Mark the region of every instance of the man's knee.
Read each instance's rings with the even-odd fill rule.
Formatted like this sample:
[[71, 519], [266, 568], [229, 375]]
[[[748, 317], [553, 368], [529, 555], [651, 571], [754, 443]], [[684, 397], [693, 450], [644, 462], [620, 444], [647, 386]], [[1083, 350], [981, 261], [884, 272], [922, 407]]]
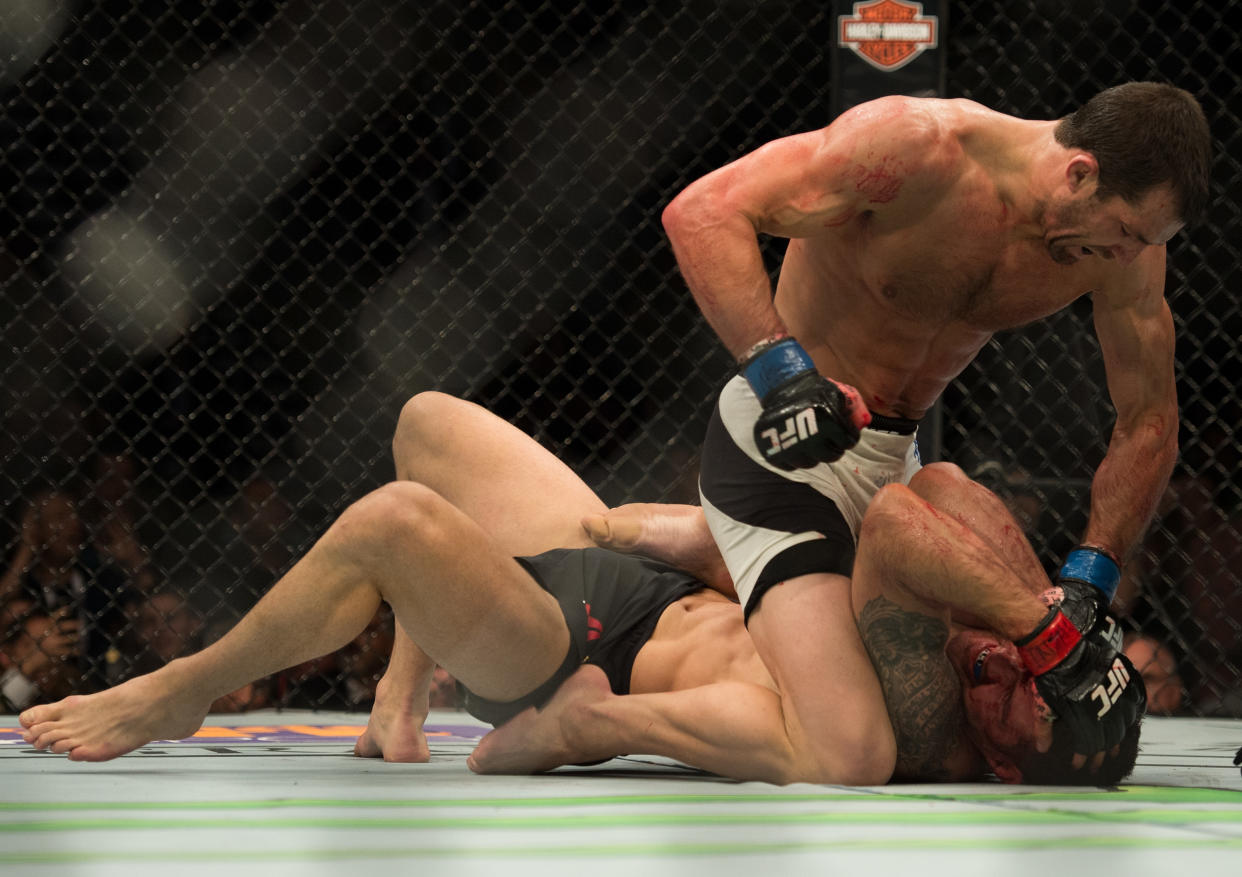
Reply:
[[424, 391], [413, 396], [402, 406], [393, 440], [393, 456], [430, 451], [439, 431], [435, 429], [435, 424], [442, 423], [454, 406], [461, 404], [461, 400], [449, 395], [434, 391]]
[[961, 491], [972, 483], [963, 470], [955, 464], [947, 462], [938, 462], [925, 465], [910, 479], [909, 486], [916, 494], [934, 502], [934, 497], [944, 493]]
[[901, 484], [886, 485], [878, 491], [867, 508], [860, 528], [858, 541], [860, 552], [865, 545], [874, 547], [877, 541], [885, 542], [908, 531], [913, 520], [927, 511], [925, 500], [915, 490], [915, 485], [912, 481], [909, 487]]
[[409, 481], [396, 481], [378, 488], [349, 506], [325, 536], [341, 545], [385, 551], [392, 546], [408, 547], [434, 540], [442, 528], [441, 523], [451, 508], [447, 500], [425, 485]]
[[859, 539], [863, 540], [864, 534], [897, 536], [913, 522], [930, 513], [929, 504], [934, 507], [951, 507], [954, 500], [961, 501], [966, 492], [979, 489], [960, 467], [951, 463], [939, 462], [926, 465], [911, 479], [909, 485], [889, 484], [879, 490], [868, 507], [864, 517]]

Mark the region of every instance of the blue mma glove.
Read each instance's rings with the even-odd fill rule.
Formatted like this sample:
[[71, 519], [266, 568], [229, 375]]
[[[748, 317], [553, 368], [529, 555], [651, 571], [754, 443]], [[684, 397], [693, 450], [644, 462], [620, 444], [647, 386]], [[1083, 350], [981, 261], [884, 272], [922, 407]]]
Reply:
[[817, 373], [812, 359], [795, 339], [786, 336], [771, 338], [754, 346], [740, 363], [740, 373], [745, 377], [763, 406], [753, 430], [754, 440], [767, 462], [786, 472], [835, 461], [858, 442], [860, 432], [854, 424], [848, 399], [836, 384]]
[[1110, 605], [1116, 592], [1120, 579], [1120, 569], [1117, 560], [1110, 554], [1102, 549], [1088, 546], [1077, 546], [1067, 557], [1058, 575], [1058, 585], [1063, 581], [1079, 581], [1093, 586], [1102, 594], [1105, 608]]
[[1108, 610], [1120, 580], [1120, 569], [1115, 559], [1102, 549], [1080, 546], [1071, 551], [1057, 576], [1055, 584], [1061, 588], [1064, 594], [1062, 609], [1084, 636], [1101, 638], [1119, 652], [1122, 648], [1122, 630]]

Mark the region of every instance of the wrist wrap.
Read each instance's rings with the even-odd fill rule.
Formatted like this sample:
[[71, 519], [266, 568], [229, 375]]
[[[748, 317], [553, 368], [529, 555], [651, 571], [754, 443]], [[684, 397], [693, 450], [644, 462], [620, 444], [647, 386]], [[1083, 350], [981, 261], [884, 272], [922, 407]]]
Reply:
[[1015, 640], [1015, 645], [1024, 664], [1033, 675], [1039, 676], [1057, 666], [1073, 649], [1082, 640], [1082, 634], [1059, 608], [1054, 606], [1031, 633], [1019, 640]]
[[740, 370], [761, 402], [775, 389], [801, 374], [815, 370], [815, 366], [809, 355], [793, 337], [774, 336], [752, 347], [740, 365]]
[[1079, 580], [1091, 584], [1103, 594], [1106, 604], [1111, 603], [1120, 581], [1120, 569], [1116, 560], [1102, 549], [1085, 546], [1079, 546], [1069, 553], [1059, 573], [1059, 578]]

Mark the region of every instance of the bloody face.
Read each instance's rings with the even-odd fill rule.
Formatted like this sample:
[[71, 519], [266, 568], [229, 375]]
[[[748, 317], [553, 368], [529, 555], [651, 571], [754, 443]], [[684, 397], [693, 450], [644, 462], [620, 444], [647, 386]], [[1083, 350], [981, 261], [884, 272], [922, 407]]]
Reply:
[[1013, 643], [987, 631], [966, 628], [952, 637], [946, 647], [946, 652], [962, 684], [963, 697], [971, 738], [994, 768], [998, 755], [1015, 762], [1031, 751], [1045, 752], [1051, 746], [1053, 735], [1049, 709], [1036, 690], [1033, 676], [1024, 666]]

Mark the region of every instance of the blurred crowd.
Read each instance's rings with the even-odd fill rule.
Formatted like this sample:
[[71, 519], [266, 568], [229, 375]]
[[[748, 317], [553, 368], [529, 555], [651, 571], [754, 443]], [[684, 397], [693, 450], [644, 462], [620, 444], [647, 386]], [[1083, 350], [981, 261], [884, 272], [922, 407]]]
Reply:
[[[82, 490], [49, 485], [24, 498], [16, 517], [16, 542], [5, 556], [0, 585], [0, 713], [14, 713], [30, 705], [108, 687], [205, 647], [224, 633], [292, 563], [301, 550], [293, 506], [268, 478], [256, 477], [244, 484], [217, 521], [195, 521], [193, 515], [166, 528], [154, 520], [136, 487], [137, 468], [128, 454], [98, 454]], [[268, 678], [260, 679], [216, 701], [214, 712], [236, 712], [268, 708], [369, 710], [392, 647], [394, 623], [389, 609], [383, 605], [366, 629], [344, 648]], [[456, 682], [439, 670], [432, 701], [436, 708], [456, 708]], [[198, 527], [199, 538], [187, 540], [173, 530]], [[176, 545], [177, 558], [160, 556], [164, 545]]]

